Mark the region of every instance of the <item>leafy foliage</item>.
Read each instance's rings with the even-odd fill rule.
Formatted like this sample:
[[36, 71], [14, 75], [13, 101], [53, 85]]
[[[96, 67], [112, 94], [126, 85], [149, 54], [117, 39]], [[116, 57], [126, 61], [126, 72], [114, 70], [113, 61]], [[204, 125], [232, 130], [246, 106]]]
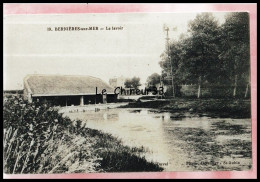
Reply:
[[221, 30], [221, 46], [222, 48], [221, 53], [219, 56], [223, 63], [222, 69], [225, 74], [225, 79], [230, 83], [234, 81], [234, 76], [238, 74], [240, 81], [247, 83], [249, 78], [250, 59], [249, 44], [249, 18], [248, 13], [235, 13], [237, 12], [229, 14], [226, 18], [226, 22], [222, 25]]
[[[239, 85], [245, 87], [249, 82], [250, 57], [249, 46], [249, 20], [248, 13], [229, 13], [224, 24], [220, 25], [213, 15], [210, 13], [202, 13], [197, 15], [195, 19], [189, 22], [188, 27], [188, 34], [184, 35], [181, 35], [179, 41], [172, 41], [170, 44], [170, 49], [169, 54], [172, 68], [174, 83], [178, 85], [183, 84], [191, 84], [211, 86], [216, 86], [216, 87], [229, 85], [230, 88], [235, 88]], [[168, 53], [164, 52], [161, 56], [161, 60], [159, 63], [162, 69], [162, 77], [166, 78], [171, 71], [169, 62]], [[171, 83], [167, 80], [163, 80], [163, 84], [171, 85]]]
[[131, 79], [126, 79], [125, 83], [124, 83], [126, 88], [131, 88], [138, 89], [139, 86], [141, 86], [140, 82], [140, 78], [138, 77], [134, 77]]
[[[4, 145], [4, 170], [6, 174], [35, 173], [73, 173], [100, 172], [124, 170], [129, 171], [149, 171], [147, 170], [159, 171], [163, 170], [158, 165], [148, 162], [137, 154], [132, 153], [130, 148], [123, 146], [120, 141], [110, 135], [94, 130], [85, 127], [85, 123], [79, 120], [73, 121], [61, 114], [47, 103], [42, 104], [38, 102], [29, 103], [19, 96], [4, 96], [3, 111], [3, 119], [4, 133], [3, 137]], [[133, 162], [136, 162], [137, 167], [131, 166]], [[128, 158], [122, 158], [122, 155], [126, 155]], [[110, 155], [111, 151], [117, 151]], [[114, 165], [117, 163], [121, 165]]]
[[148, 85], [152, 86], [156, 86], [155, 85], [160, 83], [161, 77], [158, 73], [154, 73], [148, 77], [147, 80]]
[[[3, 111], [4, 129], [4, 167], [6, 173], [57, 173], [66, 171], [77, 172], [78, 168], [83, 163], [88, 163], [84, 167], [84, 171], [95, 171], [95, 167], [99, 164], [96, 161], [98, 156], [89, 156], [92, 149], [87, 143], [90, 142], [79, 135], [80, 132], [85, 126], [74, 125], [72, 121], [68, 118], [64, 118], [58, 111], [51, 107], [46, 103], [42, 105], [38, 102], [34, 103], [29, 103], [20, 97], [11, 96], [11, 97], [5, 99]], [[74, 168], [70, 167], [73, 162]]]
[[[198, 79], [200, 75], [204, 81], [208, 80], [213, 81], [215, 80], [220, 66], [220, 63], [218, 58], [219, 52], [219, 46], [218, 48], [219, 37], [217, 36], [219, 32], [219, 27], [217, 22], [213, 16], [209, 13], [203, 13], [198, 15], [194, 20], [190, 22], [189, 26], [189, 30], [191, 35], [186, 41], [186, 48], [184, 57], [185, 65], [186, 72], [191, 72], [192, 76]], [[193, 80], [197, 83], [197, 81]]]

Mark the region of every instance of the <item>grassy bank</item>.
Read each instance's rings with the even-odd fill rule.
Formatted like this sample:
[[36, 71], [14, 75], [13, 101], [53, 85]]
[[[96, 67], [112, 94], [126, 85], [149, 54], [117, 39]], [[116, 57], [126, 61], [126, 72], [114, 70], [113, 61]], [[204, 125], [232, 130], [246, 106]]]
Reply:
[[121, 141], [111, 135], [95, 130], [87, 128], [83, 125], [81, 121], [72, 121], [68, 118], [63, 116], [47, 104], [35, 103], [29, 103], [25, 101], [20, 97], [14, 96], [4, 97], [3, 110], [4, 140], [4, 172], [8, 174], [34, 173], [86, 173], [93, 172], [146, 171], [159, 171], [164, 170], [157, 165], [147, 161], [137, 153], [133, 153], [131, 148], [122, 145]]
[[123, 108], [156, 108], [160, 110], [160, 111], [179, 112], [190, 112], [200, 114], [207, 114], [211, 116], [220, 117], [243, 118], [250, 118], [251, 116], [251, 105], [250, 100], [240, 99], [214, 99], [204, 98], [200, 99], [186, 98], [176, 98], [174, 99], [158, 100], [143, 102], [138, 101], [129, 103], [128, 105], [120, 107]]

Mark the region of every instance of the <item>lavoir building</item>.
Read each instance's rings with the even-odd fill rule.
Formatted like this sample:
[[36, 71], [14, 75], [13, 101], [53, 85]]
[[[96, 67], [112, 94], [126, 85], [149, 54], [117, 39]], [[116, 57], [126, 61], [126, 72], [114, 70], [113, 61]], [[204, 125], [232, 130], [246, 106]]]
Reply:
[[[24, 79], [24, 98], [30, 102], [39, 101], [47, 101], [51, 103], [56, 106], [71, 106], [93, 104], [108, 103], [117, 102], [117, 96], [114, 92], [114, 89], [102, 80], [91, 76], [80, 76], [58, 75], [27, 75]], [[99, 93], [101, 91], [106, 88], [106, 94], [97, 94], [97, 88]]]

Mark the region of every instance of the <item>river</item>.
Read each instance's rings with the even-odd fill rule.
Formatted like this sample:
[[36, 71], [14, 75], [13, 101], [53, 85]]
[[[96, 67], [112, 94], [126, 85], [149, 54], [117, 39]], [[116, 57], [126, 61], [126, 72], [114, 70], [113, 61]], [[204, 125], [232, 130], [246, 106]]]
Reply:
[[97, 111], [92, 111], [69, 113], [64, 113], [65, 116], [69, 116], [72, 120], [79, 119], [86, 122], [86, 126], [93, 129], [97, 129], [117, 137], [122, 140], [123, 144], [132, 147], [141, 147], [144, 152], [142, 153], [148, 161], [152, 161], [157, 163], [164, 168], [165, 171], [203, 171], [245, 170], [249, 170], [252, 164], [251, 153], [251, 119], [216, 118], [205, 115], [199, 115], [188, 113], [181, 113], [161, 112], [157, 109], [117, 108]]

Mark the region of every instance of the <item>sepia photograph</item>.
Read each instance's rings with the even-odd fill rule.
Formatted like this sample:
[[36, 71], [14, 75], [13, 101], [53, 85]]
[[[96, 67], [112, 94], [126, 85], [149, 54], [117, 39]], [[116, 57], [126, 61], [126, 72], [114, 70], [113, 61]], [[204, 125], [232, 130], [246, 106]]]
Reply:
[[245, 11], [217, 11], [187, 12], [150, 12], [96, 13], [4, 14], [3, 43], [4, 48], [3, 65], [3, 171], [6, 175], [17, 174], [44, 174], [107, 173], [149, 172], [188, 172], [251, 171], [253, 163], [252, 132], [252, 85], [250, 42], [250, 13]]

